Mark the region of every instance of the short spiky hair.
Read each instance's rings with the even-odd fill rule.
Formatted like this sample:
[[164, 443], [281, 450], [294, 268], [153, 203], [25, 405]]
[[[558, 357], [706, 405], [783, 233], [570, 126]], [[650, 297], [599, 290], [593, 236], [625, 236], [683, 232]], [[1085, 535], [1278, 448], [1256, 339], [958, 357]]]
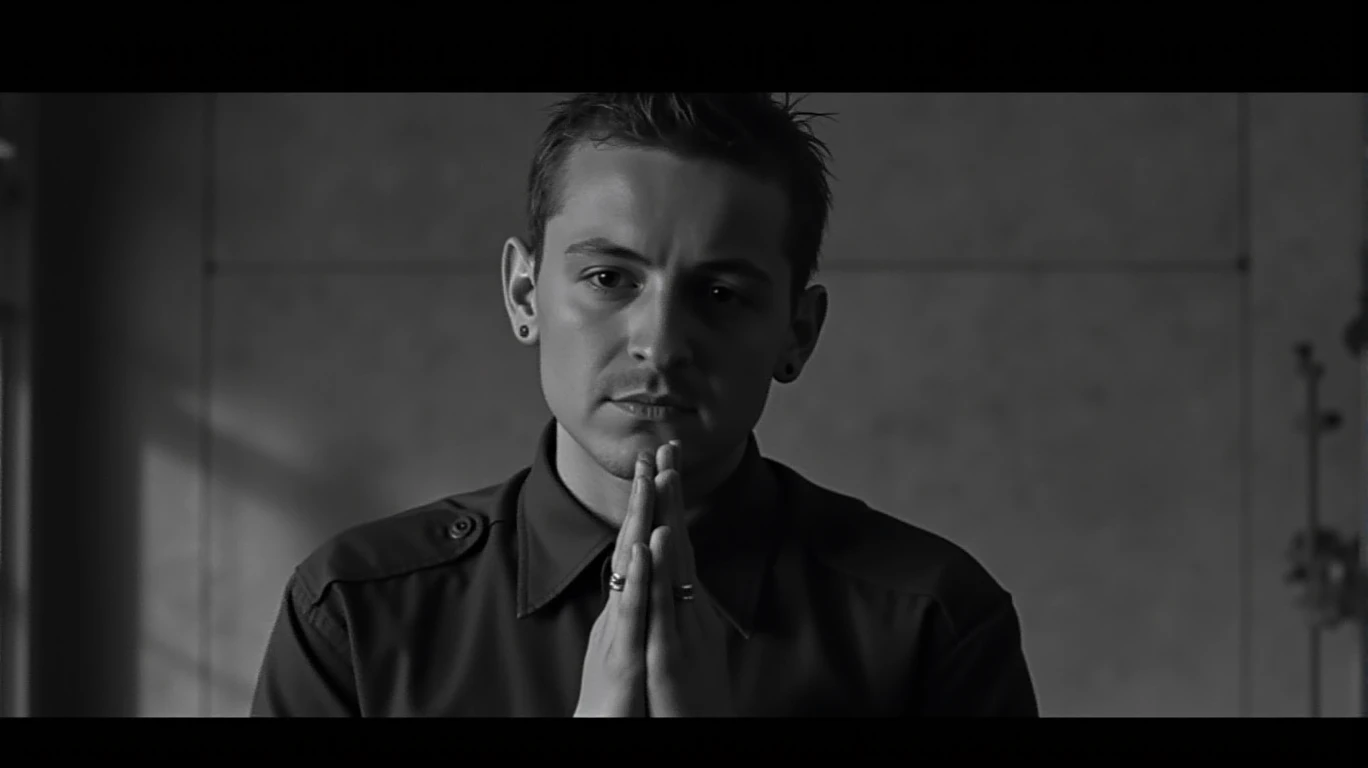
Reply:
[[795, 299], [815, 274], [831, 206], [829, 148], [811, 132], [811, 120], [831, 113], [798, 112], [798, 103], [786, 94], [782, 102], [769, 93], [705, 94], [581, 93], [551, 106], [552, 119], [540, 139], [528, 179], [528, 244], [539, 270], [547, 222], [561, 206], [561, 172], [570, 150], [580, 141], [607, 142], [666, 149], [680, 154], [722, 160], [782, 184], [790, 198], [790, 216], [785, 247], [792, 273], [792, 295]]

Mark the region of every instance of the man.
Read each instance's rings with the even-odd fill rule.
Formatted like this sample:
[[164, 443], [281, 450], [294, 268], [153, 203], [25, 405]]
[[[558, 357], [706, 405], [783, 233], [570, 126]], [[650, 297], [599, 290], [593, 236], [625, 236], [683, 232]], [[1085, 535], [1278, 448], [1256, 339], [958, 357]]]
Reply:
[[827, 291], [810, 285], [830, 209], [825, 147], [811, 131], [811, 116], [765, 94], [584, 94], [560, 103], [540, 143], [530, 177], [528, 240], [509, 239], [501, 256], [504, 296], [515, 339], [538, 349], [543, 392], [552, 413], [530, 465], [497, 486], [454, 496], [347, 531], [304, 560], [289, 581], [258, 681], [253, 713], [282, 716], [772, 716], [1037, 715], [1013, 600], [971, 556], [947, 541], [817, 485], [761, 454], [753, 434], [773, 382], [794, 382], [813, 354], [827, 311]]

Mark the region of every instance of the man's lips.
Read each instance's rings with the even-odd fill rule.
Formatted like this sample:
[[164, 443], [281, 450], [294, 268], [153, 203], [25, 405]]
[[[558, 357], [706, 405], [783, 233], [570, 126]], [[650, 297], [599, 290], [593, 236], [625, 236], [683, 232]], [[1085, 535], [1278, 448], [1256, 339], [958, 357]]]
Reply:
[[647, 407], [658, 407], [691, 412], [696, 410], [689, 402], [676, 396], [666, 395], [632, 394], [614, 398], [612, 402], [625, 405], [629, 404]]
[[667, 400], [659, 399], [619, 398], [610, 402], [618, 409], [636, 418], [651, 421], [669, 421], [689, 418], [695, 414], [694, 408], [673, 404]]

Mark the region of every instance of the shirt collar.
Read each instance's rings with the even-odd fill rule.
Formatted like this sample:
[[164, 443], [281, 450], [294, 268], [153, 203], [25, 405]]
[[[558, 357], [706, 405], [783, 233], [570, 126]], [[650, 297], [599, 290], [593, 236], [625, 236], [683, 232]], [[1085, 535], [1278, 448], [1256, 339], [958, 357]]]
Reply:
[[[739, 467], [718, 490], [716, 505], [705, 517], [689, 525], [701, 587], [715, 598], [723, 614], [747, 638], [753, 632], [760, 593], [779, 539], [780, 506], [776, 474], [761, 455], [753, 433]], [[586, 509], [565, 487], [554, 467], [556, 424], [553, 419], [542, 431], [537, 450], [518, 499], [518, 617], [523, 618], [553, 603], [600, 555], [614, 546], [617, 532]]]

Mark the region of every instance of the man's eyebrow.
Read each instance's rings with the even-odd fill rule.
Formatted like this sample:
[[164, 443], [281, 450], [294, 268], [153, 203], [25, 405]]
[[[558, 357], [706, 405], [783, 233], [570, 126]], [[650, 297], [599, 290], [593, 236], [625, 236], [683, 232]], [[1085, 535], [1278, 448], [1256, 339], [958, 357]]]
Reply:
[[[599, 255], [626, 260], [649, 266], [653, 265], [652, 260], [633, 250], [601, 237], [595, 237], [569, 245], [564, 252], [568, 255]], [[697, 266], [698, 271], [722, 274], [729, 274], [759, 282], [768, 285], [773, 284], [773, 279], [768, 272], [751, 261], [740, 258], [720, 258], [703, 262]]]
[[738, 258], [722, 258], [704, 262], [699, 265], [699, 270], [719, 274], [728, 274], [767, 285], [772, 285], [773, 280], [767, 271], [749, 260]]
[[569, 245], [564, 252], [568, 255], [572, 254], [589, 255], [603, 255], [650, 264], [650, 260], [643, 255], [602, 237], [595, 237]]

